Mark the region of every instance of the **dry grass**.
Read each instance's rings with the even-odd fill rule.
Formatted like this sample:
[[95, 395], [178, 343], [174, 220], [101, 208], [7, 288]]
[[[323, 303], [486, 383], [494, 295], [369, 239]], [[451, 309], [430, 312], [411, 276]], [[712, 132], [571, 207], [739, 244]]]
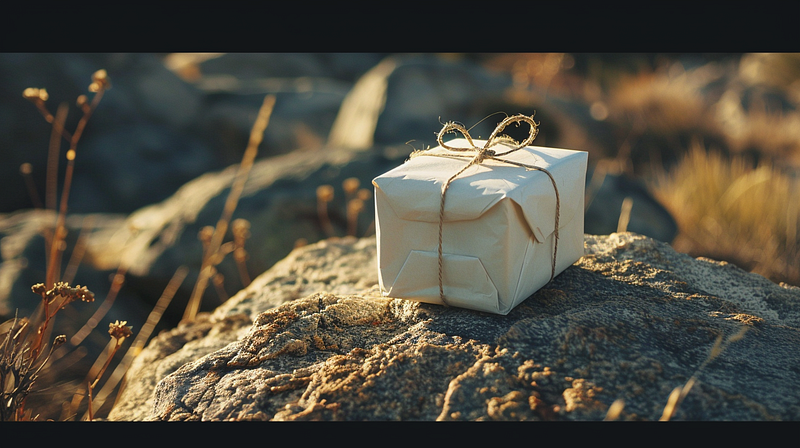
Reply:
[[[220, 218], [214, 228], [210, 230], [210, 237], [205, 245], [202, 264], [199, 275], [184, 313], [183, 320], [190, 321], [194, 319], [200, 307], [201, 301], [210, 280], [217, 280], [217, 287], [221, 279], [216, 271], [216, 267], [222, 260], [227, 252], [223, 243], [246, 181], [256, 158], [259, 146], [263, 138], [263, 134], [269, 122], [275, 102], [275, 96], [267, 95], [263, 102], [251, 132], [249, 141]], [[234, 242], [243, 242], [242, 230], [236, 229]], [[241, 252], [239, 256], [235, 255], [240, 261]]]
[[730, 89], [720, 99], [715, 106], [713, 115], [724, 135], [725, 142], [730, 151], [737, 154], [750, 153], [773, 160], [784, 160], [795, 166], [800, 166], [800, 113], [793, 111], [783, 111], [775, 106], [767, 104], [763, 101], [751, 101], [747, 110], [743, 106], [738, 94]]
[[[88, 122], [104, 94], [111, 86], [106, 70], [99, 70], [92, 75], [92, 81], [88, 88], [94, 95], [90, 102], [85, 94], [78, 97], [77, 105], [82, 113], [75, 130], [71, 133], [64, 128], [68, 106], [61, 104], [55, 116], [47, 108], [48, 92], [41, 88], [27, 88], [21, 94], [33, 104], [51, 126], [51, 135], [47, 168], [46, 207], [55, 213], [56, 221], [45, 233], [48, 251], [45, 282], [32, 285], [32, 292], [41, 298], [39, 305], [30, 318], [14, 319], [3, 324], [0, 345], [0, 385], [2, 389], [2, 399], [0, 403], [0, 417], [3, 421], [36, 420], [40, 415], [25, 407], [27, 400], [42, 373], [47, 369], [56, 349], [65, 345], [67, 341], [66, 335], [56, 335], [51, 345], [48, 341], [52, 335], [54, 320], [59, 311], [76, 301], [93, 302], [96, 296], [84, 286], [71, 286], [62, 276], [62, 260], [66, 245], [67, 229], [65, 225], [68, 201], [77, 153], [77, 146]], [[69, 144], [66, 154], [67, 166], [59, 203], [56, 211], [57, 190], [57, 171], [62, 139]], [[23, 175], [30, 175], [30, 168], [25, 163], [21, 169]], [[75, 264], [80, 260], [71, 260], [67, 267], [67, 276]], [[38, 196], [33, 203], [42, 204]]]
[[676, 387], [669, 396], [661, 417], [659, 421], [669, 421], [674, 417], [682, 402], [691, 390], [699, 381], [699, 377], [703, 369], [721, 354], [732, 343], [741, 340], [749, 328], [743, 325], [738, 332], [730, 336], [723, 342], [723, 336], [719, 335], [711, 349], [708, 356], [696, 370], [690, 379], [681, 387]]
[[[55, 221], [52, 228], [44, 230], [48, 250], [45, 282], [33, 286], [32, 291], [41, 297], [41, 304], [30, 318], [15, 318], [0, 325], [0, 386], [2, 390], [0, 420], [39, 420], [41, 415], [25, 407], [28, 396], [37, 388], [54, 386], [54, 384], [36, 384], [43, 374], [59, 359], [72, 359], [77, 347], [88, 337], [111, 308], [124, 282], [128, 266], [122, 263], [113, 277], [110, 291], [85, 325], [69, 339], [64, 335], [55, 336], [51, 345], [48, 341], [56, 313], [76, 300], [94, 301], [94, 293], [81, 286], [71, 287], [66, 280], [72, 278], [84, 252], [85, 238], [80, 235], [66, 268], [62, 270], [62, 259], [66, 248], [68, 199], [75, 166], [77, 145], [104, 92], [112, 86], [104, 69], [93, 74], [89, 90], [95, 94], [91, 101], [84, 95], [79, 96], [76, 104], [83, 114], [74, 132], [70, 133], [64, 127], [68, 107], [62, 103], [54, 116], [47, 108], [48, 93], [45, 89], [31, 88], [25, 90], [22, 95], [34, 104], [52, 129], [47, 167], [47, 180], [44, 202], [40, 199], [31, 178], [31, 164], [22, 164], [20, 171], [27, 184], [33, 204], [54, 211]], [[63, 403], [60, 420], [74, 420], [84, 408], [83, 420], [94, 420], [97, 412], [119, 386], [131, 361], [142, 349], [189, 270], [182, 266], [176, 272], [128, 350], [123, 350], [123, 343], [134, 335], [133, 329], [122, 322], [109, 323], [110, 340], [105, 350], [91, 367], [69, 403]], [[252, 131], [250, 140], [220, 219], [215, 227], [209, 226], [206, 233], [200, 235], [205, 255], [200, 274], [184, 317], [192, 320], [200, 306], [199, 301], [210, 279], [218, 286], [223, 280], [214, 268], [228, 253], [232, 253], [244, 285], [250, 281], [245, 264], [248, 255], [243, 245], [249, 236], [249, 223], [243, 220], [231, 221], [245, 182], [248, 177], [275, 101], [275, 96], [267, 96]], [[62, 139], [70, 144], [66, 154], [67, 165], [59, 202], [57, 188], [57, 175]], [[222, 243], [230, 227], [234, 241]], [[105, 382], [100, 382], [110, 368], [113, 372]], [[120, 358], [115, 356], [119, 352], [125, 354]]]
[[676, 250], [698, 256], [729, 261], [747, 270], [761, 274], [774, 281], [800, 285], [800, 235], [799, 231], [800, 211], [797, 194], [800, 189], [800, 182], [769, 162], [753, 165], [740, 156], [726, 157], [717, 152], [707, 150], [696, 141], [682, 160], [670, 172], [657, 174], [652, 184], [656, 196], [675, 217], [679, 227], [679, 234], [673, 244]]
[[704, 79], [684, 73], [669, 75], [649, 73], [642, 74], [622, 76], [609, 93], [609, 109], [620, 121], [628, 123], [635, 129], [658, 135], [667, 135], [688, 130], [701, 130], [706, 133], [708, 126], [706, 116], [707, 106], [698, 89]]
[[[615, 160], [630, 173], [637, 172], [649, 183], [658, 200], [671, 212], [679, 225], [679, 234], [673, 243], [674, 249], [693, 255], [731, 262], [747, 270], [761, 274], [777, 282], [800, 285], [800, 249], [798, 245], [798, 190], [797, 169], [800, 165], [800, 113], [760, 92], [776, 89], [786, 93], [787, 102], [800, 104], [800, 57], [796, 55], [759, 55], [742, 56], [737, 72], [730, 73], [724, 66], [713, 62], [687, 71], [678, 61], [654, 71], [620, 75], [598, 99], [608, 106], [608, 120], [628, 130], [627, 138], [619, 143]], [[725, 84], [717, 96], [708, 93], [707, 87], [720, 80]], [[649, 166], [640, 164], [638, 170], [631, 167], [633, 158], [650, 160]], [[704, 146], [704, 140], [723, 149], [717, 152]], [[669, 168], [661, 168], [664, 160]]]
[[[342, 183], [342, 189], [344, 193], [345, 203], [346, 236], [356, 236], [359, 234], [358, 223], [359, 216], [365, 209], [367, 202], [371, 200], [372, 196], [371, 190], [364, 188], [360, 188], [360, 182], [358, 178], [353, 177], [345, 179]], [[317, 208], [317, 216], [321, 229], [327, 237], [333, 237], [338, 236], [329, 214], [329, 209], [330, 203], [334, 201], [335, 190], [333, 186], [328, 184], [322, 184], [316, 188]], [[363, 235], [367, 235], [374, 230], [374, 220], [366, 230]], [[308, 242], [299, 240], [295, 244], [295, 248], [304, 245]]]

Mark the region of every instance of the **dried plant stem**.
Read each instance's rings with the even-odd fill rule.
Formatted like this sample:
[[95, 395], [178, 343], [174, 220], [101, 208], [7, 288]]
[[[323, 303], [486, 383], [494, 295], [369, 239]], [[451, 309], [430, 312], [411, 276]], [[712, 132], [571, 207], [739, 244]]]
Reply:
[[625, 197], [622, 203], [616, 232], [619, 233], [626, 232], [630, 219], [633, 200], [630, 196]]
[[63, 122], [59, 126], [57, 116], [54, 117], [46, 108], [43, 102], [41, 103], [36, 103], [38, 109], [48, 123], [52, 124], [59, 135], [67, 141], [71, 141], [73, 137], [63, 126]]
[[624, 400], [620, 399], [616, 399], [610, 406], [604, 419], [604, 421], [614, 421], [618, 419], [621, 413], [624, 408]]
[[263, 138], [263, 134], [268, 124], [275, 102], [275, 96], [269, 94], [265, 98], [251, 131], [250, 138], [242, 160], [227, 199], [221, 216], [215, 228], [202, 262], [201, 268], [195, 285], [184, 313], [183, 320], [190, 321], [194, 319], [199, 309], [202, 297], [208, 285], [214, 266], [220, 261], [218, 253], [232, 217], [257, 154], [259, 146]]
[[45, 284], [50, 288], [54, 285], [59, 276], [61, 255], [63, 252], [63, 243], [66, 232], [65, 224], [69, 191], [70, 190], [74, 169], [75, 151], [71, 149], [67, 154], [67, 167], [61, 199], [60, 207], [57, 218], [53, 240], [51, 246], [46, 279]]
[[[57, 201], [57, 185], [60, 145], [60, 137], [65, 134], [64, 126], [68, 111], [68, 107], [65, 103], [61, 103], [58, 108], [53, 123], [47, 162], [47, 169], [45, 205], [47, 209], [55, 210]], [[70, 135], [68, 141], [73, 137]]]
[[[74, 169], [74, 162], [76, 155], [76, 148], [88, 121], [102, 98], [104, 90], [100, 89], [94, 96], [90, 106], [84, 109], [84, 114], [78, 122], [75, 132], [71, 135], [70, 142], [70, 147], [66, 154], [67, 162], [67, 166], [55, 230], [50, 252], [45, 285], [50, 289], [58, 279], [60, 268], [61, 255], [63, 252], [63, 238], [66, 233], [65, 222], [69, 195]], [[57, 124], [60, 120], [54, 120]]]
[[[69, 195], [73, 176], [76, 153], [75, 149], [89, 119], [99, 103], [104, 91], [101, 89], [96, 93], [90, 106], [84, 109], [84, 114], [78, 124], [75, 133], [70, 136], [70, 149], [66, 152], [67, 164], [63, 188], [58, 213], [47, 264], [46, 285], [51, 288], [61, 277], [61, 266], [62, 256], [66, 246], [65, 239], [67, 232], [65, 224], [67, 212]], [[122, 285], [127, 267], [121, 264], [112, 283], [111, 289], [104, 302], [82, 328], [70, 340], [71, 346], [77, 346], [95, 327], [100, 318], [105, 315], [113, 303], [119, 290]], [[52, 165], [53, 173], [48, 173], [48, 177], [56, 178], [57, 163]], [[45, 314], [46, 324], [49, 319], [47, 315], [47, 309], [45, 305]], [[53, 197], [55, 201], [55, 187], [51, 186]], [[58, 152], [51, 147], [51, 155]], [[70, 268], [68, 264], [68, 269], [76, 269], [75, 264]], [[77, 256], [82, 257], [82, 248]], [[59, 124], [60, 119], [54, 121]], [[73, 256], [72, 263], [76, 260]], [[49, 163], [48, 169], [52, 168]], [[64, 117], [67, 112], [63, 112]], [[59, 126], [63, 128], [63, 123]]]
[[105, 89], [100, 89], [95, 94], [89, 107], [84, 109], [84, 113], [76, 128], [75, 132], [70, 140], [70, 149], [74, 150], [78, 143], [87, 124], [89, 119], [93, 113], [102, 98]]
[[247, 287], [251, 282], [246, 263], [248, 256], [245, 246], [247, 238], [251, 235], [249, 231], [250, 225], [249, 221], [242, 219], [237, 219], [231, 224], [234, 241], [234, 247], [232, 251], [233, 257], [236, 264], [241, 282], [243, 287]]
[[318, 201], [317, 205], [318, 207], [318, 215], [323, 229], [325, 233], [329, 238], [335, 235], [335, 232], [331, 223], [330, 219], [328, 215], [328, 203], [324, 201]]
[[126, 263], [121, 263], [118, 268], [113, 278], [109, 292], [101, 305], [74, 336], [70, 340], [70, 345], [74, 347], [79, 345], [91, 332], [110, 309], [114, 302], [124, 282], [128, 267]]
[[62, 278], [65, 282], [70, 283], [72, 282], [85, 253], [87, 242], [87, 232], [95, 220], [91, 217], [87, 217], [83, 219], [83, 224], [76, 243]]
[[724, 344], [722, 335], [718, 336], [708, 356], [691, 377], [682, 387], [676, 387], [671, 393], [659, 421], [669, 421], [676, 413], [680, 405], [694, 385], [699, 382], [698, 377], [700, 373], [704, 368], [721, 354], [730, 344], [743, 338], [749, 327], [743, 325], [738, 332], [728, 337]]
[[[103, 365], [100, 369], [93, 381], [88, 382], [88, 420], [90, 421], [94, 419], [93, 403], [93, 391], [102, 376], [110, 364], [114, 356], [121, 346], [122, 341], [118, 339], [113, 339], [109, 343], [109, 353]], [[113, 344], [113, 347], [110, 345]]]
[[38, 328], [36, 341], [34, 343], [31, 347], [31, 359], [36, 359], [40, 354], [44, 339], [49, 333], [49, 323], [52, 316], [49, 311], [49, 302], [43, 297], [41, 304], [41, 310], [44, 321]]
[[241, 281], [244, 287], [248, 286], [251, 282], [249, 274], [246, 267], [245, 258], [242, 256], [238, 256], [236, 252], [234, 252], [235, 259]]
[[[87, 103], [85, 94], [78, 97], [78, 106], [84, 111], [75, 131], [72, 135], [64, 129], [67, 113], [67, 104], [60, 104], [54, 117], [44, 105], [49, 96], [45, 89], [28, 88], [23, 91], [23, 97], [33, 102], [48, 123], [52, 125], [48, 153], [44, 207], [56, 213], [54, 227], [45, 230], [46, 264], [45, 282], [34, 284], [31, 288], [32, 292], [41, 296], [41, 301], [30, 320], [35, 333], [27, 332], [21, 336], [21, 330], [15, 333], [12, 351], [18, 351], [11, 363], [4, 357], [0, 372], [4, 373], [7, 368], [12, 368], [15, 389], [11, 400], [3, 399], [2, 408], [4, 421], [6, 408], [12, 409], [15, 419], [31, 418], [31, 410], [25, 410], [25, 400], [40, 372], [54, 355], [54, 351], [67, 341], [66, 335], [58, 335], [53, 341], [46, 356], [40, 358], [46, 347], [45, 339], [52, 330], [52, 320], [58, 312], [71, 302], [78, 300], [89, 302], [94, 301], [94, 294], [84, 286], [71, 287], [68, 282], [61, 282], [61, 264], [66, 245], [66, 217], [69, 194], [73, 178], [76, 147], [88, 121], [110, 83], [104, 70], [99, 70], [92, 75], [93, 81], [88, 90], [96, 93], [91, 103]], [[60, 204], [56, 211], [57, 201], [58, 165], [62, 138], [69, 140], [69, 148], [66, 154], [67, 164]], [[109, 334], [117, 340], [117, 350], [123, 339], [130, 335], [130, 329], [118, 322], [110, 326]], [[74, 251], [67, 270], [72, 277], [83, 255], [85, 243]], [[37, 191], [29, 186], [35, 204], [40, 204]], [[30, 176], [30, 164], [22, 164], [22, 174]], [[79, 239], [82, 243], [85, 227], [85, 222]], [[89, 385], [91, 390], [97, 383], [99, 377]], [[110, 360], [110, 356], [101, 372], [106, 369]], [[4, 391], [8, 384], [2, 380]], [[32, 342], [26, 339], [30, 336], [35, 338]], [[8, 348], [8, 340], [4, 345]]]
[[[93, 380], [87, 381], [88, 385], [88, 421], [94, 420], [93, 401], [93, 393], [94, 389], [98, 384], [103, 375], [109, 366], [114, 356], [119, 350], [126, 339], [132, 336], [132, 329], [128, 326], [126, 321], [117, 321], [109, 325], [109, 330], [108, 332], [112, 339], [107, 346], [107, 350], [108, 354], [105, 361]], [[92, 369], [94, 371], [101, 358], [99, 357]]]
[[363, 209], [363, 201], [357, 198], [347, 201], [347, 208], [346, 212], [347, 216], [347, 234], [350, 236], [356, 236], [357, 232], [358, 224], [358, 217]]
[[218, 272], [212, 276], [212, 281], [219, 297], [222, 302], [226, 302], [229, 298], [229, 297], [224, 287], [224, 276]]
[[23, 163], [20, 167], [20, 172], [22, 176], [24, 181], [34, 208], [39, 209], [43, 208], [43, 205], [39, 196], [39, 194], [32, 176], [32, 167], [30, 163]]
[[[95, 399], [98, 409], [102, 406], [105, 400], [111, 393], [118, 383], [122, 381], [132, 361], [141, 351], [172, 300], [178, 289], [188, 274], [189, 270], [186, 266], [181, 266], [176, 271], [144, 323], [131, 345], [120, 362], [115, 368], [111, 375], [98, 394]], [[124, 381], [118, 390], [117, 395], [118, 397], [124, 388]]]

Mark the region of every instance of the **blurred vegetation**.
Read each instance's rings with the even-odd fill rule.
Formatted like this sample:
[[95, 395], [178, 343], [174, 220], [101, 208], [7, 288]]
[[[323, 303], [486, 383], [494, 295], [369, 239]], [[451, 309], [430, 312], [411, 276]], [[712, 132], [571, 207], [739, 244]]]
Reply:
[[800, 237], [798, 225], [800, 218], [800, 205], [797, 200], [798, 182], [768, 161], [753, 166], [740, 156], [726, 157], [715, 151], [710, 151], [697, 142], [675, 168], [667, 173], [663, 173], [653, 182], [656, 195], [677, 219], [681, 232], [673, 243], [675, 249], [694, 255], [729, 261], [749, 271], [761, 274], [776, 281], [782, 281], [796, 285], [800, 283]]
[[800, 168], [800, 54], [518, 54], [486, 55], [482, 62], [491, 69], [511, 72], [515, 86], [510, 95], [519, 105], [546, 111], [554, 96], [584, 104], [591, 119], [611, 130], [586, 136], [582, 147], [590, 152], [590, 165], [645, 180], [654, 196], [672, 213], [679, 225], [679, 234], [671, 244], [681, 252], [729, 262], [778, 282], [800, 285], [800, 240], [798, 232], [798, 199]]

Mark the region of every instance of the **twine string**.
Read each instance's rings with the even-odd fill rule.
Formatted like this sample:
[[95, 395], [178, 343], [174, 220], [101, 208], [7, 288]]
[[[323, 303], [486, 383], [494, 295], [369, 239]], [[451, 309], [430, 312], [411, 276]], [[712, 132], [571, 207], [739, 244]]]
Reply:
[[[438, 283], [440, 299], [445, 306], [449, 306], [446, 299], [443, 288], [443, 227], [446, 193], [451, 183], [473, 165], [477, 165], [488, 159], [524, 168], [528, 170], [535, 170], [543, 172], [549, 177], [554, 189], [556, 201], [556, 207], [554, 237], [554, 245], [550, 281], [554, 278], [556, 266], [559, 236], [560, 198], [555, 179], [547, 169], [533, 165], [525, 164], [505, 159], [501, 157], [530, 145], [538, 134], [538, 124], [533, 120], [533, 116], [520, 115], [507, 117], [499, 123], [485, 143], [483, 147], [476, 146], [468, 131], [463, 125], [453, 122], [446, 123], [438, 134], [437, 139], [438, 145], [449, 151], [459, 153], [474, 153], [474, 155], [462, 154], [431, 154], [426, 151], [416, 151], [411, 154], [411, 158], [419, 156], [430, 156], [461, 159], [469, 157], [469, 162], [443, 184], [440, 204], [438, 228]], [[510, 137], [501, 133], [509, 124], [522, 122], [529, 124], [530, 128], [528, 137], [523, 142], [518, 142]], [[449, 146], [442, 140], [445, 134], [456, 131], [463, 134], [470, 146], [465, 148]], [[499, 153], [489, 148], [502, 143], [512, 148]]]

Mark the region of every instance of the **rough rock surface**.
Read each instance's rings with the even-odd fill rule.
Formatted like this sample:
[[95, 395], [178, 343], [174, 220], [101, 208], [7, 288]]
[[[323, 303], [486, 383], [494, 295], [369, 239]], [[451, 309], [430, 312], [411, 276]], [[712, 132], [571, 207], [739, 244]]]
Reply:
[[141, 420], [148, 416], [152, 406], [154, 389], [157, 382], [184, 364], [195, 360], [241, 338], [249, 331], [253, 321], [259, 314], [287, 302], [304, 297], [323, 290], [345, 295], [365, 291], [375, 286], [375, 238], [357, 239], [348, 237], [342, 239], [332, 238], [294, 251], [262, 275], [254, 279], [248, 288], [244, 289], [211, 313], [202, 313], [195, 322], [181, 325], [154, 338], [146, 349], [135, 360], [127, 377], [137, 379], [128, 381], [122, 393], [125, 398], [114, 407], [110, 418], [120, 420]]
[[585, 256], [505, 317], [379, 297], [375, 285], [375, 238], [328, 240], [296, 250], [213, 313], [155, 338], [131, 367], [126, 387], [108, 418], [114, 420], [600, 420], [607, 417], [612, 403], [620, 399], [624, 406], [616, 418], [626, 420], [656, 420], [661, 418], [672, 390], [694, 382], [671, 419], [676, 420], [797, 420], [800, 416], [800, 357], [795, 348], [800, 341], [800, 288], [776, 284], [729, 264], [678, 254], [666, 244], [634, 233], [585, 237]]

